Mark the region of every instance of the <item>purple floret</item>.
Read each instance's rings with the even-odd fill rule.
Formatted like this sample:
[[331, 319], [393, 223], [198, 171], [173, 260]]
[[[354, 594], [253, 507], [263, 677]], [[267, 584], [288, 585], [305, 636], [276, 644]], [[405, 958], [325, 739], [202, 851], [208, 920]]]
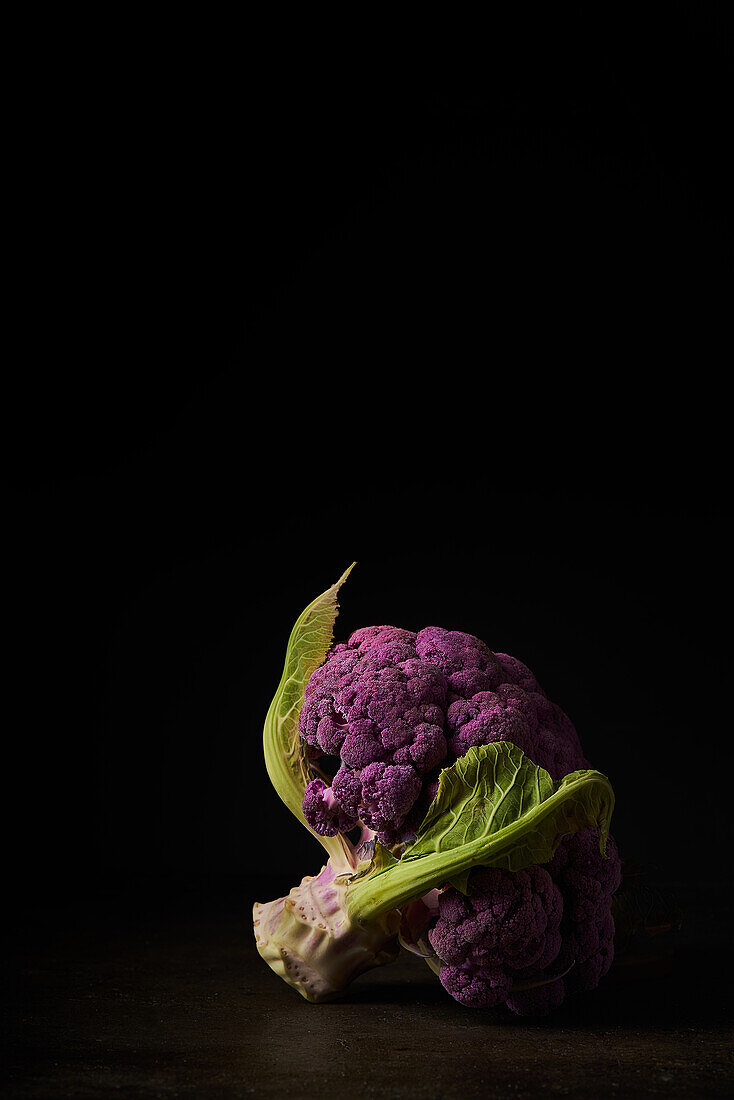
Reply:
[[556, 780], [576, 769], [587, 767], [575, 729], [563, 711], [548, 700], [531, 671], [520, 661], [506, 654], [494, 653], [480, 640], [470, 635], [429, 626], [417, 634], [416, 651], [423, 660], [440, 668], [446, 676], [448, 685], [446, 733], [451, 761], [464, 755], [471, 747], [499, 741], [512, 741]]
[[[441, 968], [440, 976], [445, 988], [460, 1002], [468, 1005], [490, 1007], [506, 1000], [516, 974], [525, 972], [531, 967], [544, 967], [553, 962], [561, 947], [560, 925], [563, 909], [561, 893], [544, 867], [534, 866], [526, 870], [513, 873], [495, 868], [481, 868], [474, 872], [471, 881], [471, 896], [466, 897], [451, 887], [439, 896], [439, 917], [429, 933], [429, 940], [438, 957], [448, 966]], [[481, 990], [485, 990], [486, 998], [482, 999]]]
[[589, 766], [581, 750], [576, 732], [566, 715], [540, 692], [529, 692], [517, 684], [502, 683], [492, 691], [481, 691], [468, 698], [455, 696], [449, 706], [447, 716], [448, 742], [451, 758], [464, 756], [470, 747], [502, 741], [510, 741], [557, 780], [572, 771]]
[[621, 863], [614, 840], [610, 835], [607, 844], [607, 860], [600, 855], [596, 830], [586, 829], [566, 839], [559, 847], [548, 869], [564, 894], [564, 913], [562, 927], [563, 945], [558, 959], [561, 970], [574, 963], [565, 980], [569, 990], [589, 990], [595, 988], [610, 968], [614, 955], [614, 922], [611, 911], [611, 899], [621, 882]]
[[394, 843], [392, 833], [404, 820], [420, 793], [422, 784], [420, 778], [409, 765], [388, 765], [381, 763], [373, 763], [364, 769], [361, 776], [362, 784], [362, 799], [361, 806], [363, 822], [376, 833], [378, 840], [386, 844]]
[[[416, 633], [392, 627], [366, 627], [354, 632], [347, 643], [335, 646], [322, 666], [312, 674], [306, 689], [298, 726], [309, 747], [309, 753], [341, 757], [341, 770], [351, 773], [347, 796], [344, 777], [331, 785], [331, 796], [351, 821], [356, 813], [386, 843], [395, 843], [398, 836], [407, 839], [402, 828], [422, 790], [422, 777], [444, 764], [448, 750], [445, 733], [447, 681], [442, 671], [416, 654]], [[331, 828], [340, 811], [333, 805], [325, 806], [321, 790], [304, 799], [304, 815], [315, 829]]]
[[[510, 740], [556, 779], [587, 765], [575, 729], [566, 715], [546, 697], [530, 670], [516, 658], [491, 651], [483, 641], [466, 633], [430, 626], [416, 633], [387, 625], [357, 629], [345, 643], [336, 644], [307, 684], [299, 721], [300, 734], [307, 743], [309, 759], [316, 761], [320, 755], [340, 758], [341, 768], [351, 774], [347, 791], [343, 780], [332, 784], [329, 796], [312, 787], [304, 801], [304, 815], [316, 830], [333, 829], [338, 820], [360, 821], [377, 832], [383, 843], [396, 844], [413, 837], [435, 792], [439, 770], [465, 754], [470, 747]], [[375, 793], [374, 770], [369, 771], [370, 790], [364, 791], [364, 773], [378, 765], [400, 769], [399, 795], [387, 798]]]
[[332, 789], [328, 787], [323, 780], [316, 778], [309, 783], [304, 794], [303, 803], [304, 815], [314, 831], [323, 836], [333, 836], [340, 832], [348, 832], [356, 823], [356, 818], [351, 817], [334, 795]]
[[501, 968], [494, 970], [476, 967], [447, 965], [441, 968], [440, 975], [441, 983], [449, 994], [466, 1007], [494, 1007], [506, 1001], [510, 990], [510, 981], [508, 973]]
[[362, 785], [359, 775], [345, 767], [341, 767], [332, 780], [332, 792], [335, 799], [343, 808], [349, 819], [356, 823], [359, 816], [359, 810], [362, 791]]
[[609, 968], [613, 957], [614, 922], [611, 913], [611, 899], [620, 882], [621, 865], [613, 839], [608, 839], [606, 860], [600, 855], [597, 832], [590, 828], [563, 840], [550, 864], [512, 873], [496, 869], [477, 869], [471, 877], [469, 898], [450, 887], [439, 895], [439, 913], [428, 939], [443, 964], [439, 975], [446, 990], [464, 1005], [492, 1007], [505, 1001], [515, 1013], [540, 1015], [560, 1006], [567, 991], [594, 989]]

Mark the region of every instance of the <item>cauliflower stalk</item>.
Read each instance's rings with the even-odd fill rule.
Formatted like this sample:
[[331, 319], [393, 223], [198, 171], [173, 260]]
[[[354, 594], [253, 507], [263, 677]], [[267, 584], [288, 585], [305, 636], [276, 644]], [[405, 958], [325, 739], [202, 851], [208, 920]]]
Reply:
[[516, 1012], [543, 1012], [561, 1003], [568, 988], [593, 988], [610, 964], [614, 931], [609, 902], [619, 883], [619, 861], [608, 831], [615, 798], [608, 779], [584, 760], [576, 732], [565, 714], [547, 699], [529, 670], [513, 657], [495, 653], [473, 636], [431, 627], [416, 633], [391, 627], [367, 627], [330, 649], [339, 589], [353, 567], [303, 611], [290, 636], [283, 675], [264, 724], [264, 751], [268, 774], [282, 801], [324, 847], [329, 860], [317, 876], [305, 878], [288, 896], [254, 906], [254, 931], [260, 955], [280, 977], [313, 1003], [337, 997], [360, 973], [395, 959], [400, 942], [425, 958], [451, 996], [470, 1007], [506, 1004]]

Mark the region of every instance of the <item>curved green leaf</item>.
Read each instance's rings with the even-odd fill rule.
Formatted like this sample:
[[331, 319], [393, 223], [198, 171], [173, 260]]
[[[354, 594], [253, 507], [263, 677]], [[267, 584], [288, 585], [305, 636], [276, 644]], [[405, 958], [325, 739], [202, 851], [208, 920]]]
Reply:
[[471, 749], [452, 766], [445, 769], [440, 774], [438, 791], [420, 827], [415, 840], [404, 855], [415, 858], [434, 851], [449, 850], [499, 831], [522, 818], [524, 813], [543, 802], [553, 793], [554, 785], [548, 772], [534, 764], [520, 749], [507, 741]]
[[477, 866], [496, 866], [512, 871], [551, 860], [562, 837], [591, 825], [599, 830], [600, 850], [604, 853], [614, 801], [613, 789], [607, 777], [594, 770], [572, 772], [558, 783], [508, 741], [470, 749], [467, 754], [440, 774], [439, 789], [413, 842], [396, 865], [383, 861], [370, 875], [353, 883], [348, 896], [350, 914], [363, 919], [386, 911], [449, 881], [466, 893], [469, 874]]
[[[304, 819], [302, 801], [305, 788], [313, 777], [310, 773], [304, 743], [299, 734], [298, 721], [306, 685], [313, 671], [322, 664], [331, 646], [334, 625], [338, 612], [337, 593], [356, 563], [352, 563], [336, 583], [310, 603], [298, 618], [292, 630], [287, 647], [284, 670], [279, 685], [266, 716], [263, 738], [265, 761], [269, 777], [280, 798], [298, 819], [318, 840], [337, 864], [343, 864], [348, 844], [342, 837], [324, 838], [315, 833]], [[351, 867], [352, 861], [350, 857], [347, 862]]]

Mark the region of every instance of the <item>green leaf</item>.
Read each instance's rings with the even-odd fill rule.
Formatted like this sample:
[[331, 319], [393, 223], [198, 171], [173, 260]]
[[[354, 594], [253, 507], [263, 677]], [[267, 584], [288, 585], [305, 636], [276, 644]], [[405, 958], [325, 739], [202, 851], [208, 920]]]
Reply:
[[521, 818], [526, 811], [541, 803], [553, 793], [554, 785], [548, 772], [534, 764], [520, 749], [507, 741], [471, 749], [453, 765], [440, 773], [438, 791], [420, 827], [415, 840], [406, 850], [405, 855], [414, 858], [436, 851], [449, 850], [499, 831]]
[[[451, 767], [441, 772], [438, 791], [413, 843], [406, 849], [403, 858], [414, 859], [430, 853], [451, 850], [470, 843], [503, 834], [509, 841], [492, 853], [491, 861], [481, 863], [515, 871], [531, 865], [550, 861], [562, 836], [592, 824], [598, 824], [601, 844], [604, 852], [611, 808], [606, 807], [607, 797], [613, 795], [609, 782], [597, 772], [577, 771], [566, 776], [557, 788], [559, 797], [549, 806], [545, 805], [557, 789], [547, 771], [536, 765], [518, 748], [508, 741], [471, 749]], [[453, 877], [452, 883], [466, 894], [469, 870]]]
[[305, 788], [313, 777], [309, 770], [305, 743], [299, 735], [298, 722], [306, 685], [311, 675], [323, 662], [331, 646], [334, 625], [338, 612], [337, 593], [356, 563], [352, 563], [336, 583], [310, 603], [298, 618], [292, 630], [287, 647], [284, 670], [276, 693], [270, 705], [264, 725], [263, 743], [266, 767], [273, 786], [284, 803], [299, 820], [318, 840], [337, 864], [343, 864], [348, 843], [341, 837], [325, 838], [315, 833], [304, 819], [302, 801]]
[[439, 788], [413, 843], [406, 848], [398, 864], [375, 867], [372, 874], [355, 882], [349, 893], [349, 912], [362, 920], [386, 911], [449, 881], [467, 893], [469, 873], [477, 866], [496, 866], [512, 871], [550, 861], [562, 837], [592, 825], [599, 830], [600, 850], [604, 853], [615, 798], [608, 778], [596, 771], [576, 771], [555, 784], [545, 770], [534, 764], [520, 749], [507, 741], [474, 748], [440, 775]]

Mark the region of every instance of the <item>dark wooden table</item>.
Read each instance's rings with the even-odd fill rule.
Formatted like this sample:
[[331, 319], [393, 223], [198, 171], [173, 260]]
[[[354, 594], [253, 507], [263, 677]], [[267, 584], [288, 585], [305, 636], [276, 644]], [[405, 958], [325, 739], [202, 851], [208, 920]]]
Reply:
[[200, 1096], [367, 1097], [535, 1097], [546, 1094], [598, 1097], [663, 1096], [734, 1096], [731, 941], [728, 912], [718, 885], [687, 890], [686, 921], [673, 958], [663, 950], [641, 966], [615, 967], [597, 992], [571, 1000], [553, 1017], [531, 1023], [501, 1011], [468, 1010], [451, 1001], [422, 961], [404, 953], [397, 963], [363, 976], [343, 1002], [312, 1007], [277, 979], [255, 954], [249, 914], [252, 899], [267, 900], [279, 886], [218, 879], [154, 885], [143, 879], [110, 885], [82, 901], [40, 900], [15, 931], [5, 988], [11, 999], [4, 1035], [5, 1095], [12, 1097]]

